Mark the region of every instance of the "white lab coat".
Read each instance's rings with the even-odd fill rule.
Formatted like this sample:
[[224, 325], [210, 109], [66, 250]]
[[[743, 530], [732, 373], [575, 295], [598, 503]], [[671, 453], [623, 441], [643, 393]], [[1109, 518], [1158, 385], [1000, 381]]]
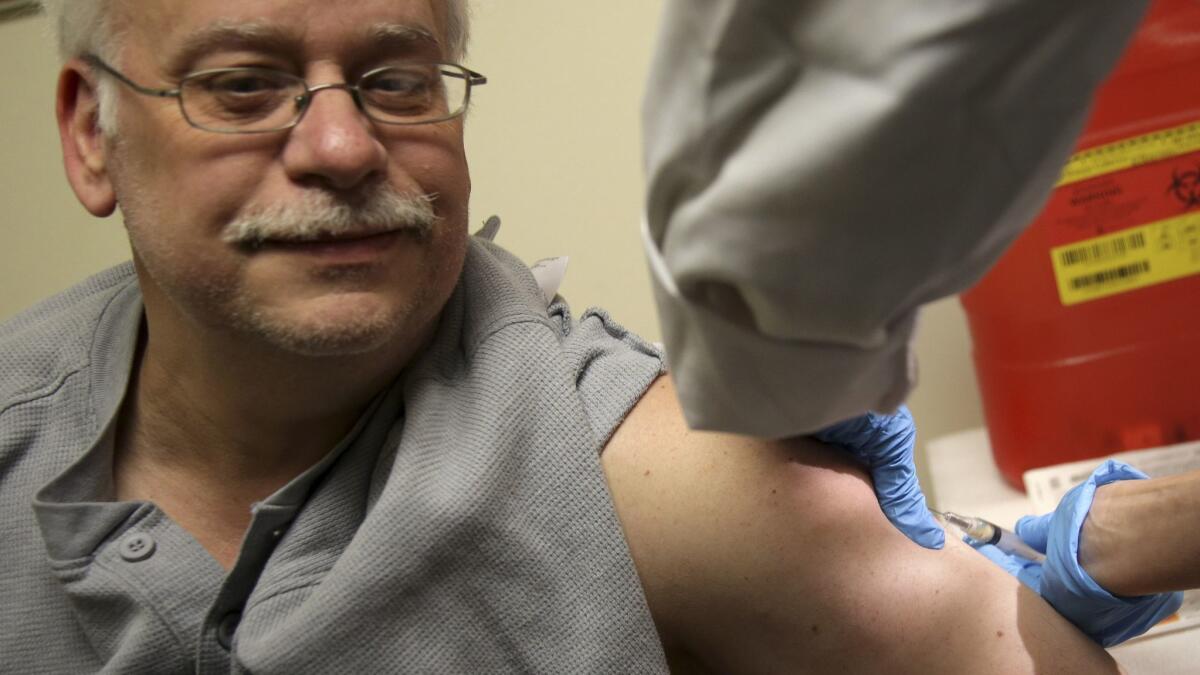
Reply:
[[920, 305], [966, 288], [983, 274], [1043, 205], [1082, 127], [1091, 93], [1112, 67], [1147, 6], [1143, 0], [668, 0], [644, 106], [647, 205], [644, 235], [670, 365], [691, 426], [774, 438], [806, 433], [869, 410], [891, 411], [902, 402], [916, 379], [910, 341]]

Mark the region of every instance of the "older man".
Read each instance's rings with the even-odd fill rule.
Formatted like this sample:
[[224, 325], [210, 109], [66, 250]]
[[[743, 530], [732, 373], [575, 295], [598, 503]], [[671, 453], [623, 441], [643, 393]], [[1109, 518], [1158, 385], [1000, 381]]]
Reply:
[[68, 177], [81, 202], [97, 216], [123, 212], [134, 258], [18, 316], [0, 328], [6, 372], [0, 393], [0, 534], [0, 654], [12, 672], [649, 672], [678, 671], [1103, 672], [1116, 668], [1109, 658], [1016, 581], [955, 541], [940, 551], [916, 547], [885, 520], [860, 469], [813, 441], [769, 441], [687, 431], [657, 351], [595, 311], [573, 320], [561, 300], [548, 304], [528, 270], [499, 248], [466, 234], [470, 184], [462, 138], [462, 112], [483, 76], [457, 64], [467, 33], [462, 3], [425, 0], [140, 0], [74, 0], [57, 9], [66, 59], [58, 88], [58, 115]]

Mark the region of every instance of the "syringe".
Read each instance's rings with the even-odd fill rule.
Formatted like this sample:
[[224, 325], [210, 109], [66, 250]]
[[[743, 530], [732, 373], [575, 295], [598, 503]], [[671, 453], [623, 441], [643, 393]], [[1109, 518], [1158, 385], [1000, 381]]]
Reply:
[[941, 512], [930, 508], [931, 512], [963, 531], [966, 535], [977, 543], [994, 545], [1002, 551], [1008, 554], [1014, 554], [1035, 562], [1041, 562], [1045, 561], [1045, 555], [1031, 548], [1013, 532], [992, 523], [981, 518], [965, 516], [951, 512]]

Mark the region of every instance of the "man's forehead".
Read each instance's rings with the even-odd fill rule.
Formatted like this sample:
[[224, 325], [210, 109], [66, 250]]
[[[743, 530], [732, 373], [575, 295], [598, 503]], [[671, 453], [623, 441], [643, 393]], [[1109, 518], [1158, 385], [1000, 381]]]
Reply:
[[148, 40], [156, 50], [200, 52], [225, 45], [236, 47], [266, 46], [277, 47], [321, 46], [346, 41], [359, 44], [379, 43], [388, 46], [408, 45], [428, 52], [444, 54], [447, 46], [444, 39], [446, 20], [445, 2], [438, 0], [356, 0], [344, 3], [325, 0], [116, 0], [114, 8], [118, 26], [132, 28], [130, 38]]

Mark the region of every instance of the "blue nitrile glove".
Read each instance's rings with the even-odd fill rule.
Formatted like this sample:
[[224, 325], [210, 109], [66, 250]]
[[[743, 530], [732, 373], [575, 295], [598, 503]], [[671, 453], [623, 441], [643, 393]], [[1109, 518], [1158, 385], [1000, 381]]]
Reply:
[[1109, 460], [1096, 469], [1085, 482], [1071, 489], [1062, 499], [1054, 512], [1040, 516], [1026, 516], [1017, 521], [1016, 534], [1034, 549], [1047, 554], [1045, 563], [1036, 563], [1019, 556], [1007, 554], [992, 545], [976, 546], [979, 551], [1038, 593], [1059, 612], [1095, 641], [1107, 647], [1140, 635], [1179, 608], [1182, 602], [1182, 593], [1168, 593], [1126, 598], [1112, 595], [1095, 581], [1078, 562], [1081, 529], [1092, 504], [1096, 488], [1115, 481], [1146, 479], [1145, 474], [1124, 463]]
[[875, 492], [885, 515], [898, 529], [913, 541], [927, 548], [940, 549], [944, 544], [944, 532], [929, 512], [918, 482], [913, 456], [916, 430], [912, 416], [906, 407], [901, 406], [894, 415], [871, 413], [833, 425], [812, 435], [818, 440], [843, 447], [867, 466], [872, 476]]

